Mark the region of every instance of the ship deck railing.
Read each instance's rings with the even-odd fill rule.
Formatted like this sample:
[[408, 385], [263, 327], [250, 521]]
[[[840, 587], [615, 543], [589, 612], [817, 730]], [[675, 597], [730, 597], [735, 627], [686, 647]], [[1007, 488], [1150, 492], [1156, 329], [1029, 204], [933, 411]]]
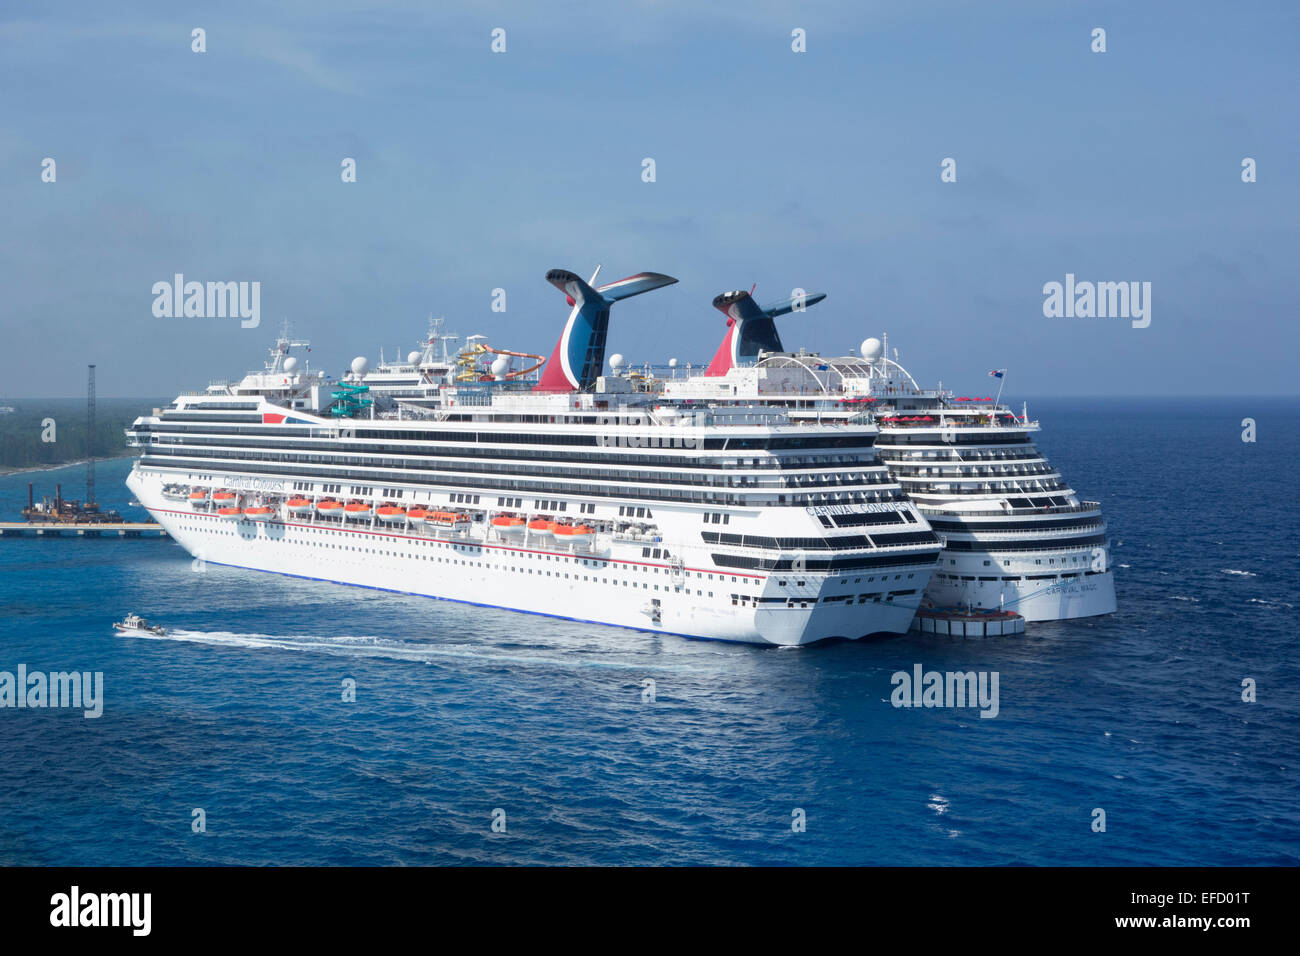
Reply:
[[929, 503], [917, 502], [918, 506], [927, 517], [966, 516], [997, 518], [1012, 516], [1067, 514], [1100, 511], [1101, 507], [1100, 502], [1085, 501], [1075, 506], [1054, 506], [1002, 509], [964, 509], [956, 510]]
[[[969, 543], [994, 545], [1021, 540], [1052, 540], [1061, 542], [1061, 548], [1071, 547], [1070, 542], [1073, 538], [1090, 537], [1104, 530], [1106, 524], [1100, 518], [1094, 523], [1075, 528], [1059, 529], [1034, 529], [987, 531], [977, 529], [958, 531], [937, 528], [936, 532], [943, 540], [951, 539]], [[1036, 546], [1019, 550], [1037, 550]]]
[[[1060, 474], [1055, 469], [1049, 466], [1042, 470], [1018, 469], [1004, 467], [996, 470], [994, 466], [970, 462], [960, 463], [951, 463], [911, 464], [901, 463], [893, 464], [890, 470], [898, 478], [937, 480], [943, 481], [988, 478], [1000, 479], [1017, 478], [1041, 478]], [[960, 469], [966, 470], [944, 471], [934, 472], [941, 468]]]
[[1010, 430], [1030, 428], [1039, 425], [1038, 421], [1025, 422], [1017, 418], [1009, 421], [990, 422], [974, 422], [950, 418], [943, 420], [933, 416], [930, 421], [912, 422], [888, 420], [889, 416], [877, 413], [876, 420], [883, 427], [894, 429], [927, 429], [931, 430], [1000, 429]]
[[[1001, 556], [1028, 553], [1051, 552], [1094, 552], [1097, 548], [1110, 549], [1110, 539], [1098, 544], [1071, 544], [1069, 539], [1062, 539], [1060, 542], [1050, 545], [1020, 547], [989, 552]], [[1044, 569], [1044, 573], [1060, 573], [1068, 571], [1077, 571], [1081, 569], [1061, 567]], [[963, 549], [958, 554], [965, 556], [986, 553], [977, 548]], [[941, 532], [939, 536], [946, 549], [947, 532]], [[1001, 542], [993, 540], [980, 542], [992, 546]], [[949, 552], [950, 558], [954, 552]]]
[[1072, 489], [1063, 484], [1059, 487], [1051, 488], [1039, 488], [1016, 485], [1009, 487], [988, 487], [987, 485], [998, 483], [1006, 484], [1010, 479], [1001, 479], [997, 482], [992, 482], [986, 478], [963, 479], [967, 481], [983, 482], [987, 486], [981, 487], [968, 485], [953, 487], [957, 482], [964, 480], [953, 478], [923, 486], [913, 483], [916, 479], [910, 479], [902, 475], [899, 482], [901, 488], [910, 495], [966, 496], [971, 495], [1007, 496], [1028, 498], [1032, 497], [1067, 496], [1072, 493]]

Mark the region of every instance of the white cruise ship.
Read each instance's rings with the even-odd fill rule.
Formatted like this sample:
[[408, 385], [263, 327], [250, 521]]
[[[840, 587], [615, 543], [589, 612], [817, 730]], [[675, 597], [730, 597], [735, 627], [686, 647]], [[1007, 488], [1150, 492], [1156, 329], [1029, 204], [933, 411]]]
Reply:
[[[784, 353], [771, 318], [793, 310], [789, 301], [764, 311], [744, 292], [720, 295], [713, 304], [728, 316], [728, 335], [705, 375], [664, 382], [663, 394], [674, 401], [757, 403], [785, 409], [794, 421], [831, 423], [856, 419], [867, 409], [881, 430], [875, 444], [891, 475], [940, 536], [945, 546], [925, 596], [938, 607], [1015, 610], [1029, 621], [1049, 621], [1109, 614], [1117, 609], [1105, 524], [1099, 502], [1082, 500], [1036, 448], [1033, 437], [1040, 425], [987, 398], [956, 397], [940, 389], [922, 389], [875, 337], [862, 342], [862, 355], [827, 359], [811, 353]], [[805, 307], [824, 297], [806, 297]]]
[[126, 482], [140, 502], [189, 553], [215, 563], [685, 636], [778, 645], [906, 632], [935, 567], [940, 541], [876, 456], [877, 428], [865, 417], [826, 425], [795, 421], [784, 409], [700, 404], [688, 413], [631, 388], [623, 378], [600, 376], [610, 308], [616, 301], [674, 282], [668, 277], [646, 272], [596, 289], [573, 274], [555, 269], [547, 276], [574, 304], [559, 343], [534, 391], [472, 383], [444, 386], [434, 407], [381, 411], [364, 383], [365, 363], [354, 363], [351, 380], [336, 382], [300, 366], [282, 338], [266, 368], [235, 383], [184, 396], [133, 423], [127, 434], [141, 454]]

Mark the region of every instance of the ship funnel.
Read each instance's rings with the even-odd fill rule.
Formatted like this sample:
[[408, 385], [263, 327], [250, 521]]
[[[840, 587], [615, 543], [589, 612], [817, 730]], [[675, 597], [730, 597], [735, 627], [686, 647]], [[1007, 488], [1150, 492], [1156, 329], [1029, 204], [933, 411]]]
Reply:
[[593, 388], [603, 366], [610, 311], [615, 302], [676, 283], [675, 278], [660, 273], [644, 272], [595, 288], [576, 274], [567, 270], [553, 269], [546, 274], [546, 279], [564, 294], [572, 309], [561, 336], [534, 391], [573, 391]]
[[761, 351], [776, 352], [785, 351], [773, 320], [778, 316], [801, 311], [825, 298], [825, 293], [809, 293], [799, 294], [767, 307], [760, 307], [748, 291], [733, 291], [717, 295], [711, 304], [727, 317], [728, 331], [705, 373], [706, 376], [721, 376], [740, 363], [756, 359]]

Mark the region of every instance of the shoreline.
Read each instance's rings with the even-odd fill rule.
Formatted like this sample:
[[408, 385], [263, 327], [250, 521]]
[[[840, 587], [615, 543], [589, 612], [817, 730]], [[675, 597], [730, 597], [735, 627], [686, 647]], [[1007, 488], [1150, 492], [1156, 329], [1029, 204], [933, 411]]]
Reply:
[[[0, 478], [10, 477], [18, 475], [42, 473], [86, 464], [93, 459], [83, 458], [66, 462], [36, 467], [23, 467], [13, 468], [6, 466], [0, 466]], [[96, 462], [108, 462], [135, 456], [131, 453], [117, 456], [97, 457], [92, 460]]]

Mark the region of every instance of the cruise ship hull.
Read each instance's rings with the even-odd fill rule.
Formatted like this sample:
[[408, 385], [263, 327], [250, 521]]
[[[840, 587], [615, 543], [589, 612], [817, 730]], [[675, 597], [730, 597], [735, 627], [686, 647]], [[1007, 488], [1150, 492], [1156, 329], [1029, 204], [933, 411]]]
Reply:
[[1118, 609], [1112, 571], [1108, 571], [1047, 583], [1036, 581], [1014, 582], [984, 581], [968, 581], [952, 584], [936, 576], [926, 590], [926, 597], [941, 606], [966, 606], [968, 602], [975, 608], [1008, 610], [1018, 613], [1031, 622], [1077, 619], [1113, 613]]
[[775, 579], [751, 580], [748, 591], [752, 595], [784, 595], [779, 604], [732, 603], [734, 576], [685, 567], [686, 580], [678, 580], [670, 567], [639, 560], [640, 548], [624, 556], [600, 556], [543, 542], [519, 542], [493, 536], [486, 540], [392, 528], [375, 522], [323, 523], [281, 516], [269, 521], [226, 520], [209, 513], [195, 512], [161, 497], [162, 479], [135, 469], [126, 482], [139, 501], [182, 547], [205, 564], [225, 565], [575, 620], [696, 638], [793, 647], [830, 639], [851, 639], [907, 632], [931, 572], [931, 567], [905, 567], [897, 572], [912, 593], [860, 604], [843, 602], [839, 578], [829, 578], [788, 600]]

